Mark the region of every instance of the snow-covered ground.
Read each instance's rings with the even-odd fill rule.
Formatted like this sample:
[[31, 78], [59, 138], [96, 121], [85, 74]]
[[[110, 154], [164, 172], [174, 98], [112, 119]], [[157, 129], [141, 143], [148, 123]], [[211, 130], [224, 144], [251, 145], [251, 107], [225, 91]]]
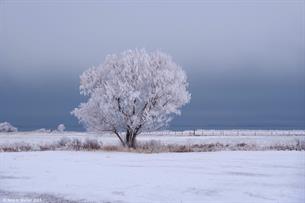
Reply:
[[[164, 144], [176, 144], [180, 145], [197, 144], [208, 144], [213, 143], [232, 144], [243, 143], [264, 146], [280, 144], [294, 144], [300, 141], [305, 142], [305, 131], [296, 131], [293, 133], [294, 131], [255, 131], [261, 133], [254, 134], [244, 130], [240, 132], [239, 136], [233, 134], [229, 134], [230, 131], [225, 131], [225, 135], [221, 135], [223, 131], [213, 131], [214, 135], [211, 134], [203, 136], [191, 136], [179, 134], [175, 134], [171, 133], [167, 134], [163, 132], [163, 134], [157, 133], [139, 135], [136, 139], [140, 142], [150, 141], [152, 140], [159, 141]], [[64, 137], [71, 138], [76, 138], [81, 140], [85, 140], [87, 138], [95, 139], [101, 141], [104, 145], [111, 144], [120, 144], [116, 136], [108, 134], [100, 135], [92, 133], [78, 132], [51, 133], [33, 132], [17, 132], [15, 133], [0, 133], [0, 146], [3, 145], [18, 143], [39, 144], [43, 144], [52, 143], [58, 141]], [[237, 131], [231, 131], [235, 133]], [[278, 132], [278, 134], [274, 133]]]
[[81, 200], [99, 202], [107, 201], [112, 202], [223, 202], [245, 203], [249, 202], [292, 203], [305, 202], [305, 152], [293, 151], [232, 152], [181, 153], [141, 154], [137, 153], [107, 152], [78, 152], [51, 151], [47, 152], [18, 152], [0, 153], [0, 197], [0, 201], [6, 201], [10, 198], [18, 197], [22, 194], [23, 199], [27, 197], [41, 197], [43, 203], [45, 199], [52, 199], [48, 202], [57, 202], [58, 198], [77, 201]]

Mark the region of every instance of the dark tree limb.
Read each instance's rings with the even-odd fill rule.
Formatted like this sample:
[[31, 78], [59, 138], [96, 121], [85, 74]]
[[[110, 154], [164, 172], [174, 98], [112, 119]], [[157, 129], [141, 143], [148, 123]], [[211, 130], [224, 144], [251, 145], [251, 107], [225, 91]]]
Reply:
[[113, 133], [114, 131], [115, 135], [117, 135], [117, 136], [121, 142], [123, 146], [127, 146], [126, 145], [124, 141], [119, 134], [116, 129], [113, 129]]

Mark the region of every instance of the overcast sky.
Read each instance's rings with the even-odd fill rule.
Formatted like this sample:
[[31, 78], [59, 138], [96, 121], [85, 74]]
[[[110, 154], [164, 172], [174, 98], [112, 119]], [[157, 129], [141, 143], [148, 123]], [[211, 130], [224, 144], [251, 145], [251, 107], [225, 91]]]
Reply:
[[183, 115], [173, 121], [171, 128], [188, 129], [205, 127], [212, 128], [305, 128], [305, 31], [305, 1], [284, 0], [204, 1], [169, 1], [165, 4], [160, 1], [126, 1], [122, 2], [104, 1], [36, 1], [0, 0], [0, 121], [8, 121], [24, 129], [30, 129], [44, 127], [49, 128], [54, 127], [59, 123], [64, 123], [71, 129], [79, 129], [77, 121], [68, 113], [83, 100], [78, 91], [79, 75], [87, 68], [102, 63], [108, 53], [117, 53], [130, 48], [146, 48], [148, 51], [158, 49], [168, 53], [186, 70], [189, 80], [192, 97], [191, 103], [183, 109]]

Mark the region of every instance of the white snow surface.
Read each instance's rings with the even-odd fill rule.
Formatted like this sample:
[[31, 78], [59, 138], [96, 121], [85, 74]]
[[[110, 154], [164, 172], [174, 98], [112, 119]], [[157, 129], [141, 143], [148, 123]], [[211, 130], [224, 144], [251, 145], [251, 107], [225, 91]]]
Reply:
[[[178, 134], [179, 133], [175, 134], [171, 132], [158, 132], [146, 134], [141, 134], [136, 138], [140, 142], [144, 142], [154, 140], [159, 141], [163, 144], [175, 144], [179, 145], [202, 144], [218, 143], [227, 144], [235, 144], [239, 143], [254, 144], [264, 146], [279, 144], [294, 144], [299, 141], [305, 141], [305, 131], [254, 131], [239, 131], [239, 136], [237, 135], [237, 131], [208, 131], [204, 132], [209, 135], [199, 136], [193, 136]], [[84, 141], [87, 138], [96, 139], [107, 145], [120, 144], [118, 138], [112, 134], [99, 134], [83, 132], [52, 132], [54, 133], [37, 132], [33, 131], [33, 132], [0, 133], [0, 145], [14, 144], [17, 143], [40, 144], [46, 144], [55, 142], [65, 137], [70, 138], [76, 138]]]
[[13, 192], [36, 193], [44, 193], [54, 195], [72, 200], [81, 200], [99, 202], [128, 202], [132, 203], [143, 202], [191, 202], [252, 203], [256, 202], [291, 203], [305, 202], [305, 152], [295, 151], [260, 151], [252, 152], [236, 151], [196, 153], [171, 153], [147, 154], [116, 152], [85, 152], [47, 151], [45, 152], [18, 152], [0, 153], [0, 190]]

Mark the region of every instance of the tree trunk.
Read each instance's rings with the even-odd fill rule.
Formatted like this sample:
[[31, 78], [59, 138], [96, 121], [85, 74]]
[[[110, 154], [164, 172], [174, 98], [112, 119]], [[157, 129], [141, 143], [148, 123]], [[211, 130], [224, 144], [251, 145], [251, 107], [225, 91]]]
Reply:
[[127, 130], [126, 135], [126, 145], [130, 148], [135, 148], [136, 146], [136, 142], [135, 137], [136, 139], [136, 134], [134, 134], [131, 130]]
[[132, 148], [136, 148], [136, 135], [135, 133], [132, 137], [131, 142], [131, 144]]
[[130, 148], [131, 132], [128, 130], [127, 129], [126, 134], [125, 141], [127, 146]]

